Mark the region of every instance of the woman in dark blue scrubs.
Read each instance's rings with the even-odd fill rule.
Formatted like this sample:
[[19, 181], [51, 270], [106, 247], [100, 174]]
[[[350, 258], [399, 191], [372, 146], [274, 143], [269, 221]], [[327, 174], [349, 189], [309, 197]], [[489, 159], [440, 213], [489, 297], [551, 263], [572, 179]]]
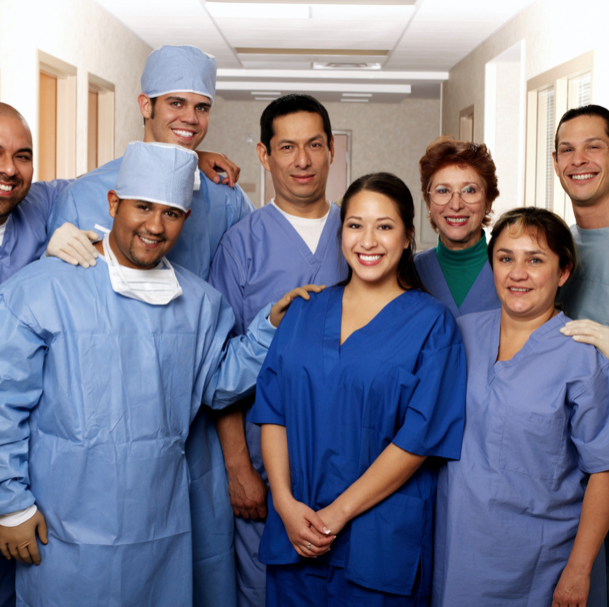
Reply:
[[421, 187], [432, 226], [439, 235], [437, 247], [418, 253], [415, 259], [416, 268], [427, 290], [447, 306], [455, 318], [468, 313], [499, 309], [500, 303], [495, 290], [492, 271], [487, 256], [487, 245], [483, 227], [489, 225], [492, 205], [499, 194], [495, 165], [486, 145], [457, 141], [450, 137], [440, 137], [430, 144], [420, 162]]
[[249, 420], [262, 425], [262, 453], [271, 488], [268, 519], [260, 546], [259, 560], [267, 565], [267, 606], [327, 606], [405, 607], [426, 605], [430, 590], [432, 523], [436, 484], [436, 458], [459, 458], [464, 420], [465, 368], [463, 345], [453, 317], [443, 305], [424, 292], [413, 262], [413, 201], [407, 186], [395, 176], [382, 173], [364, 176], [350, 186], [341, 204], [342, 250], [351, 270], [345, 283], [312, 296], [309, 302], [294, 301], [275, 337], [258, 381], [256, 401]]

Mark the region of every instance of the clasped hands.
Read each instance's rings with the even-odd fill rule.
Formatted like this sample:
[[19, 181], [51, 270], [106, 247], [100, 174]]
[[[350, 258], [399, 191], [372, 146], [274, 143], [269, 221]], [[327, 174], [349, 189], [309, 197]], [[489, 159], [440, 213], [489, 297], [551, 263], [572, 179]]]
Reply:
[[276, 508], [282, 519], [291, 543], [298, 554], [306, 558], [315, 558], [328, 552], [337, 535], [344, 527], [347, 522], [335, 502], [316, 512], [303, 503], [292, 498], [282, 505]]

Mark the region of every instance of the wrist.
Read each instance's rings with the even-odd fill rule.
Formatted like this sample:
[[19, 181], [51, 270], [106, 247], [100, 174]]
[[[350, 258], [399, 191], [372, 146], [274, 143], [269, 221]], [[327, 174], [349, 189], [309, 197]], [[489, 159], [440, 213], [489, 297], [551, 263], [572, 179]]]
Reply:
[[241, 471], [253, 468], [247, 449], [243, 449], [236, 453], [233, 453], [228, 456], [225, 455], [225, 465], [226, 469], [229, 474], [235, 474]]
[[278, 492], [273, 492], [273, 489], [271, 488], [272, 499], [274, 508], [283, 520], [283, 513], [287, 512], [294, 507], [293, 506], [296, 501], [291, 492], [287, 490]]
[[569, 568], [572, 572], [581, 575], [590, 576], [592, 570], [594, 559], [591, 559], [584, 557], [572, 554], [569, 559], [565, 568]]

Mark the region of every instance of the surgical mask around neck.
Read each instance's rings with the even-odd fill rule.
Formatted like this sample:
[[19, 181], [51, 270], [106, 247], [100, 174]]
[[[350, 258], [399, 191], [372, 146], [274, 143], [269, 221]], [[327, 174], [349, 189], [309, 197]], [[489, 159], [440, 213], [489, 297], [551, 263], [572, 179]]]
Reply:
[[156, 268], [148, 270], [137, 270], [123, 267], [118, 262], [109, 242], [109, 234], [105, 234], [102, 244], [105, 258], [108, 266], [110, 279], [113, 290], [118, 294], [154, 305], [165, 305], [182, 294], [182, 290], [178, 282], [173, 267], [164, 256]]

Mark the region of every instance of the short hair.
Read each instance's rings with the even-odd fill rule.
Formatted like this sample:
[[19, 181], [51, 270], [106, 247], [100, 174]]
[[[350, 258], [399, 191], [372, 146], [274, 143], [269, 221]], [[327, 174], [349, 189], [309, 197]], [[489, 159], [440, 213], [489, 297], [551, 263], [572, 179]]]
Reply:
[[[414, 288], [426, 291], [422, 281], [419, 276], [414, 263], [415, 243], [414, 212], [414, 204], [410, 190], [402, 180], [391, 173], [380, 172], [366, 175], [359, 178], [350, 185], [343, 197], [340, 210], [341, 224], [339, 231], [339, 238], [342, 233], [342, 229], [348, 210], [349, 204], [353, 197], [363, 191], [368, 191], [381, 194], [389, 198], [395, 205], [404, 226], [405, 231], [410, 240], [408, 248], [404, 250], [398, 265], [397, 281], [400, 286], [405, 290]], [[352, 271], [349, 267], [348, 277], [342, 284], [347, 284], [352, 276]]]
[[278, 98], [271, 102], [265, 109], [262, 114], [260, 119], [261, 135], [260, 140], [266, 148], [268, 154], [271, 154], [270, 142], [274, 135], [273, 123], [275, 118], [301, 112], [306, 112], [318, 114], [322, 117], [324, 131], [327, 137], [328, 146], [332, 138], [332, 130], [329, 116], [325, 107], [315, 98], [309, 95], [303, 94], [289, 94]]
[[[497, 183], [496, 168], [490, 152], [485, 144], [459, 141], [449, 136], [443, 136], [437, 138], [428, 146], [424, 155], [420, 160], [420, 171], [421, 189], [425, 201], [429, 206], [430, 202], [429, 191], [434, 175], [443, 168], [454, 165], [461, 167], [470, 166], [476, 171], [483, 182], [485, 191], [486, 213], [482, 225], [485, 226], [489, 225], [491, 220], [492, 204], [499, 195]], [[431, 221], [432, 227], [437, 231], [437, 226]]]
[[522, 207], [510, 210], [502, 215], [493, 227], [490, 240], [487, 249], [490, 264], [493, 268], [493, 251], [498, 238], [504, 230], [510, 226], [515, 226], [519, 233], [524, 230], [528, 231], [532, 230], [536, 232], [537, 236], [543, 236], [550, 250], [554, 252], [559, 258], [559, 266], [562, 271], [570, 266], [572, 275], [577, 263], [576, 246], [569, 228], [563, 219], [556, 214], [543, 208], [535, 207]]
[[566, 122], [581, 116], [596, 116], [602, 118], [605, 123], [605, 130], [608, 137], [609, 137], [609, 110], [602, 106], [591, 104], [583, 106], [577, 108], [571, 109], [564, 113], [560, 120], [556, 131], [554, 143], [554, 151], [556, 155], [558, 151], [558, 134], [561, 126]]

